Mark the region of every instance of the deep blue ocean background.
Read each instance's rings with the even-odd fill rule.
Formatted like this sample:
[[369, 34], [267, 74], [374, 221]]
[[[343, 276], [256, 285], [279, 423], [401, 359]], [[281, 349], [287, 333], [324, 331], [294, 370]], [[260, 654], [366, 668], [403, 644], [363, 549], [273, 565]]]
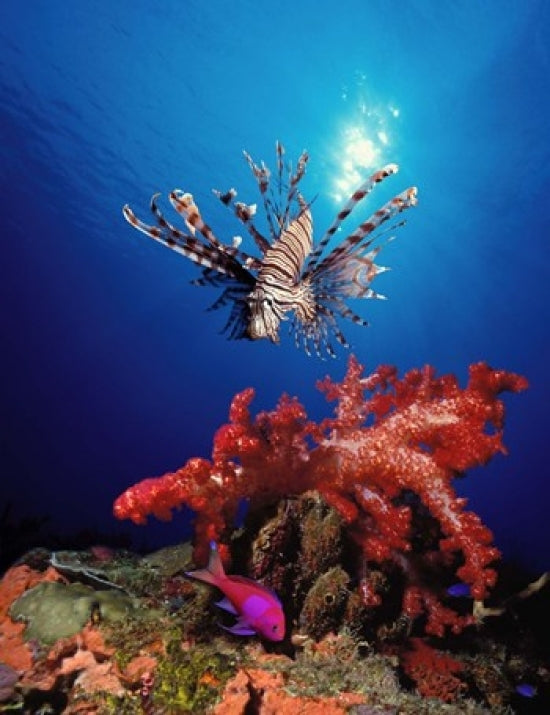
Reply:
[[225, 421], [233, 393], [250, 385], [257, 389], [255, 409], [271, 408], [282, 392], [298, 395], [315, 419], [331, 411], [313, 385], [323, 375], [343, 376], [348, 355], [323, 362], [297, 351], [287, 335], [278, 347], [266, 342], [228, 342], [219, 333], [226, 315], [205, 312], [218, 292], [189, 285], [198, 272], [194, 265], [129, 228], [120, 211], [126, 201], [144, 218], [151, 193], [177, 187], [192, 192], [205, 218], [224, 241], [244, 231], [210, 191], [235, 186], [241, 199], [251, 204], [260, 198], [241, 151], [274, 166], [275, 139], [282, 140], [291, 159], [306, 147], [312, 157], [301, 188], [314, 202], [315, 235], [320, 236], [358, 180], [390, 160], [400, 164], [400, 173], [378, 188], [357, 214], [358, 220], [411, 183], [419, 187], [419, 205], [378, 261], [393, 268], [373, 284], [389, 301], [365, 301], [353, 307], [370, 321], [371, 328], [343, 325], [354, 352], [370, 372], [380, 363], [396, 364], [401, 372], [428, 363], [465, 381], [469, 363], [482, 360], [529, 377], [528, 392], [505, 396], [508, 411], [504, 442], [510, 451], [456, 484], [491, 529], [504, 556], [536, 571], [550, 568], [549, 374], [550, 102], [550, 4], [545, 0], [427, 1], [345, 0], [330, 6], [315, 2], [125, 1], [3, 0], [0, 10], [0, 177], [1, 231], [0, 286], [1, 508], [10, 503], [12, 523], [25, 516], [49, 516], [48, 529], [59, 535], [86, 529], [132, 535], [139, 545], [173, 543], [187, 534], [184, 517], [142, 528], [113, 520], [111, 503], [129, 484], [180, 467], [190, 456], [209, 456], [214, 430]]

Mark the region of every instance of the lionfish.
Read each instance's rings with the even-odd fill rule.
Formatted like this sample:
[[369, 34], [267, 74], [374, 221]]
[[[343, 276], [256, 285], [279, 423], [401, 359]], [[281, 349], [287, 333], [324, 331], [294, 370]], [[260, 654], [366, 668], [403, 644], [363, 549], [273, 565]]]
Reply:
[[205, 222], [191, 194], [175, 189], [169, 195], [170, 204], [182, 216], [187, 232], [175, 227], [165, 219], [157, 204], [159, 193], [153, 195], [149, 204], [157, 225], [150, 225], [138, 219], [128, 205], [123, 206], [124, 217], [135, 228], [202, 267], [201, 276], [192, 282], [196, 285], [220, 287], [223, 291], [209, 310], [230, 305], [230, 314], [222, 331], [231, 339], [267, 339], [279, 344], [281, 322], [291, 318], [290, 326], [297, 347], [302, 347], [309, 356], [312, 347], [319, 356], [323, 350], [334, 357], [335, 352], [330, 342], [331, 335], [344, 347], [350, 347], [337, 323], [337, 315], [365, 327], [368, 322], [354, 313], [346, 303], [348, 298], [385, 298], [370, 287], [374, 277], [389, 269], [373, 263], [383, 244], [372, 246], [376, 239], [404, 224], [404, 219], [374, 236], [375, 231], [382, 224], [416, 203], [417, 188], [410, 187], [387, 202], [323, 257], [328, 243], [355, 207], [371, 192], [375, 185], [398, 171], [397, 164], [389, 164], [374, 173], [358, 187], [327, 229], [317, 244], [313, 244], [313, 225], [310, 207], [297, 188], [305, 173], [309, 156], [305, 150], [299, 157], [295, 170], [285, 164], [283, 145], [276, 142], [277, 174], [275, 190], [271, 185], [271, 172], [263, 162], [258, 166], [245, 150], [244, 156], [257, 182], [266, 215], [269, 238], [265, 237], [254, 224], [256, 206], [236, 201], [237, 192], [233, 187], [225, 192], [212, 190], [220, 201], [231, 209], [254, 240], [260, 258], [240, 250], [241, 237], [235, 236], [230, 244], [221, 242]]

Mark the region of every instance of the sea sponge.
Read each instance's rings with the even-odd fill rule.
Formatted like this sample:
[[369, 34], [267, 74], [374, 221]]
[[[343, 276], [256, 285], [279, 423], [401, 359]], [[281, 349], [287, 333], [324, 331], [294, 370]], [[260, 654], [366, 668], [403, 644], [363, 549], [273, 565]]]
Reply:
[[69, 637], [79, 632], [92, 618], [92, 612], [102, 620], [109, 622], [120, 620], [133, 610], [133, 600], [124, 593], [113, 589], [97, 591], [88, 586], [78, 583], [68, 584], [43, 582], [21, 595], [12, 605], [9, 611], [12, 620], [24, 620], [27, 624], [25, 635], [26, 640], [35, 639], [45, 644], [53, 644], [59, 639]]

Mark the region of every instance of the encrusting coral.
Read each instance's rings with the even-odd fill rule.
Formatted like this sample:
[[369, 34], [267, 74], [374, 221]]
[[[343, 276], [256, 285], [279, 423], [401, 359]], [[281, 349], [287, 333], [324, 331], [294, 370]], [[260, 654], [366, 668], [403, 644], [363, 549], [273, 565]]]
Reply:
[[[114, 515], [143, 524], [150, 513], [161, 519], [171, 519], [171, 510], [187, 504], [195, 513], [195, 561], [205, 562], [209, 541], [225, 538], [243, 497], [249, 500], [251, 511], [277, 502], [282, 498], [316, 490], [341, 516], [351, 537], [360, 547], [365, 563], [378, 564], [393, 560], [409, 578], [403, 597], [403, 613], [410, 618], [427, 614], [426, 632], [441, 635], [447, 626], [457, 632], [473, 620], [471, 616], [460, 616], [444, 605], [433, 591], [425, 588], [410, 555], [417, 536], [414, 526], [416, 512], [425, 511], [439, 528], [436, 541], [423, 549], [423, 559], [455, 564], [456, 578], [468, 586], [474, 599], [485, 599], [497, 576], [492, 564], [500, 554], [492, 543], [492, 534], [475, 513], [463, 510], [467, 500], [457, 497], [451, 481], [469, 468], [485, 463], [498, 452], [506, 452], [502, 442], [504, 406], [498, 396], [501, 392], [525, 390], [528, 382], [521, 376], [478, 363], [470, 367], [468, 387], [461, 389], [453, 375], [437, 377], [431, 367], [411, 371], [399, 380], [395, 367], [382, 366], [365, 378], [362, 366], [351, 356], [345, 378], [340, 384], [327, 377], [318, 385], [329, 400], [336, 400], [335, 416], [316, 423], [308, 421], [305, 409], [297, 400], [283, 395], [274, 411], [259, 413], [253, 420], [248, 409], [255, 393], [251, 387], [236, 395], [231, 404], [228, 424], [221, 426], [214, 437], [212, 460], [194, 458], [174, 473], [142, 481], [126, 490], [114, 503]], [[365, 603], [375, 606], [379, 597], [362, 584]]]

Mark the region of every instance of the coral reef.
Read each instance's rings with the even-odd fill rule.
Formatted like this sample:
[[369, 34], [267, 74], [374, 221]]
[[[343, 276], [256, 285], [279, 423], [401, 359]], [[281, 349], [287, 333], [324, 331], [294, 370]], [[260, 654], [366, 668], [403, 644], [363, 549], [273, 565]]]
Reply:
[[[51, 566], [41, 572], [23, 564], [9, 570], [0, 582], [3, 612], [0, 628], [2, 647], [10, 624], [16, 628], [0, 658], [0, 711], [134, 715], [190, 712], [223, 715], [246, 712], [271, 713], [322, 712], [358, 715], [377, 713], [511, 715], [522, 696], [515, 689], [533, 693], [533, 704], [543, 713], [550, 686], [546, 641], [537, 644], [537, 620], [527, 623], [524, 612], [499, 617], [481, 627], [447, 639], [403, 638], [395, 644], [372, 631], [368, 642], [349, 630], [350, 603], [357, 592], [352, 590], [346, 562], [345, 529], [341, 530], [339, 563], [323, 558], [317, 579], [310, 566], [319, 560], [308, 550], [310, 533], [338, 516], [319, 499], [310, 494], [297, 501], [295, 515], [300, 514], [308, 527], [291, 570], [304, 575], [299, 591], [304, 605], [318, 592], [324, 580], [328, 591], [339, 582], [347, 605], [338, 615], [321, 613], [318, 620], [311, 608], [309, 634], [293, 634], [294, 649], [288, 643], [264, 645], [257, 639], [244, 639], [222, 632], [212, 613], [214, 596], [200, 583], [179, 590], [174, 586], [176, 559], [171, 551], [140, 558], [114, 552], [109, 568], [126, 572], [124, 578], [134, 585], [136, 607], [125, 612], [122, 620], [92, 619], [77, 633], [49, 644], [29, 637], [28, 627], [10, 620], [13, 603], [30, 590], [47, 601], [49, 591], [37, 588], [37, 583], [66, 582]], [[235, 532], [231, 547], [237, 559], [244, 558], [250, 541], [245, 532]], [[527, 612], [546, 612], [548, 584], [531, 598]], [[6, 665], [5, 657], [23, 649], [28, 659]], [[272, 518], [272, 536], [283, 523], [282, 508]], [[87, 563], [91, 552], [72, 553], [73, 563]], [[151, 580], [150, 563], [159, 564], [164, 572]], [[258, 527], [251, 548], [267, 545], [258, 537], [265, 529]], [[84, 574], [75, 570], [71, 576], [73, 587]], [[301, 569], [302, 552], [311, 560]], [[296, 627], [303, 616], [296, 612]], [[329, 625], [335, 632], [321, 633]], [[385, 596], [391, 600], [391, 587]]]
[[[241, 499], [248, 499], [253, 512], [277, 503], [282, 498], [316, 489], [339, 514], [368, 565], [396, 562], [407, 578], [401, 609], [410, 620], [426, 614], [426, 632], [441, 635], [448, 627], [457, 633], [473, 621], [471, 615], [461, 616], [443, 604], [432, 589], [425, 589], [422, 573], [424, 564], [452, 564], [456, 579], [468, 585], [472, 596], [479, 601], [486, 597], [497, 579], [494, 564], [499, 554], [492, 542], [492, 534], [475, 513], [464, 510], [467, 501], [457, 497], [451, 481], [469, 468], [485, 463], [498, 452], [506, 452], [502, 442], [504, 406], [498, 395], [505, 390], [517, 392], [528, 386], [525, 378], [479, 363], [471, 366], [468, 386], [462, 390], [453, 376], [436, 377], [431, 367], [411, 371], [399, 380], [395, 368], [382, 366], [365, 378], [360, 364], [351, 356], [345, 377], [340, 384], [327, 377], [318, 385], [330, 400], [336, 400], [335, 416], [316, 423], [308, 421], [304, 407], [295, 399], [283, 396], [275, 410], [251, 417], [249, 407], [255, 392], [250, 388], [234, 396], [228, 422], [215, 434], [212, 460], [194, 458], [178, 471], [159, 478], [145, 480], [128, 489], [114, 503], [114, 515], [143, 524], [150, 513], [161, 519], [171, 519], [171, 510], [185, 504], [196, 512], [196, 562], [206, 561], [207, 546], [211, 539], [226, 539]], [[365, 578], [361, 586], [366, 605], [376, 605], [380, 598]], [[432, 524], [426, 535], [416, 528], [418, 520]]]
[[[400, 379], [392, 368], [382, 367], [366, 378], [353, 357], [341, 384], [326, 378], [319, 386], [336, 405], [334, 416], [314, 424], [298, 401], [284, 396], [274, 410], [250, 417], [251, 389], [235, 396], [228, 423], [217, 431], [211, 460], [193, 458], [178, 472], [139, 483], [116, 501], [115, 514], [142, 523], [150, 513], [165, 519], [183, 503], [196, 510], [195, 553], [187, 543], [143, 557], [97, 544], [87, 551], [32, 551], [0, 580], [0, 710], [127, 715], [194, 712], [227, 715], [244, 712], [271, 713], [450, 713], [509, 715], [528, 698], [542, 711], [547, 706], [550, 687], [547, 638], [541, 637], [540, 625], [546, 612], [550, 577], [546, 574], [528, 585], [522, 575], [511, 589], [496, 576], [504, 571], [490, 532], [454, 492], [452, 480], [501, 451], [504, 407], [498, 396], [504, 390], [519, 391], [527, 385], [523, 378], [479, 364], [471, 367], [468, 386], [462, 390], [452, 376], [436, 377], [430, 368], [410, 372]], [[185, 578], [185, 573], [204, 564], [209, 540], [220, 539], [220, 550], [231, 571], [275, 589], [284, 607], [287, 630], [283, 641], [238, 637], [221, 630], [213, 589]], [[243, 527], [231, 528], [242, 498], [250, 503]]]

